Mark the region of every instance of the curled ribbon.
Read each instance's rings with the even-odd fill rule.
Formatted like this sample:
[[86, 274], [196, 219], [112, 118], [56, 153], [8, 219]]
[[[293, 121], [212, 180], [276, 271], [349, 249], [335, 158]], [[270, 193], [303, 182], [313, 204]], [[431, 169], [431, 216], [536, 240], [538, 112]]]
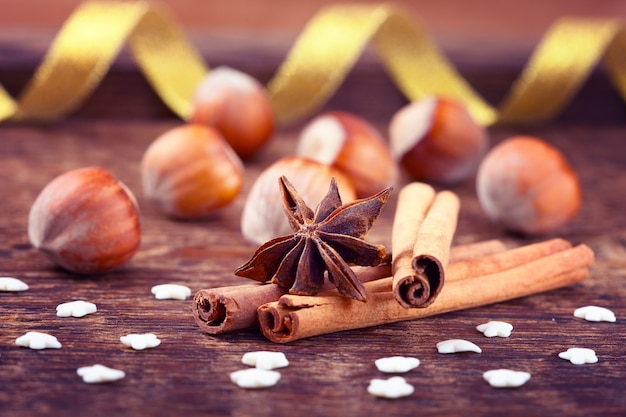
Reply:
[[[457, 71], [418, 24], [406, 12], [392, 5], [339, 4], [325, 7], [309, 21], [267, 87], [279, 122], [295, 121], [316, 111], [334, 94], [365, 48], [371, 44], [391, 78], [408, 100], [412, 101], [431, 94], [454, 98], [463, 102], [478, 121], [486, 126], [496, 123], [528, 123], [550, 119], [561, 111], [581, 87], [595, 66], [602, 60], [611, 79], [622, 96], [626, 99], [626, 31], [618, 20], [563, 19], [556, 22], [546, 33], [498, 110], [479, 96]], [[76, 109], [101, 81], [126, 42], [139, 67], [159, 96], [172, 111], [185, 120], [190, 114], [193, 91], [209, 70], [198, 52], [164, 10], [144, 1], [122, 2], [95, 0], [81, 4], [62, 27], [33, 78], [15, 101], [0, 85], [0, 120], [33, 121], [58, 119]]]

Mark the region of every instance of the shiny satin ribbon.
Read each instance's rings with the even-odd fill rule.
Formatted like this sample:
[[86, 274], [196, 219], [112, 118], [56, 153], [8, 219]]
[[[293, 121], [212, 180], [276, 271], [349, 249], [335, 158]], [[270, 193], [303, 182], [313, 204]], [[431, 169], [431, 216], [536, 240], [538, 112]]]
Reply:
[[[371, 45], [400, 91], [411, 101], [433, 94], [457, 99], [464, 103], [479, 122], [485, 125], [497, 123], [530, 123], [550, 119], [559, 113], [573, 98], [596, 65], [602, 60], [608, 73], [621, 95], [626, 98], [626, 30], [618, 20], [560, 19], [548, 30], [500, 107], [496, 108], [485, 101], [462, 77], [419, 24], [407, 12], [392, 5], [339, 4], [322, 8], [305, 27], [268, 85], [268, 90], [279, 122], [288, 123], [313, 114], [335, 93], [366, 47]], [[86, 2], [79, 6], [62, 27], [32, 79], [18, 98], [14, 100], [0, 85], [0, 120], [41, 121], [58, 119], [75, 110], [97, 86], [124, 45], [127, 44], [138, 65], [158, 95], [172, 111], [184, 119], [190, 117], [192, 92], [209, 70], [202, 57], [164, 10], [146, 1], [121, 2], [96, 0]]]

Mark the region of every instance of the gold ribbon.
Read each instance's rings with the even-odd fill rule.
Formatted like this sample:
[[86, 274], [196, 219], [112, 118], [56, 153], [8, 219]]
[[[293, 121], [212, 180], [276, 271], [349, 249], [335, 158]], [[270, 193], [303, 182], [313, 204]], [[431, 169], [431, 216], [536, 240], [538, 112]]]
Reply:
[[[559, 113], [572, 99], [601, 59], [620, 94], [626, 99], [626, 32], [621, 22], [615, 20], [563, 19], [556, 22], [546, 33], [499, 109], [486, 102], [463, 78], [414, 19], [406, 11], [390, 5], [339, 4], [323, 8], [305, 27], [275, 75], [268, 83], [268, 90], [279, 122], [290, 122], [313, 114], [335, 93], [366, 47], [370, 44], [400, 91], [411, 101], [433, 94], [457, 99], [464, 103], [479, 122], [485, 125], [497, 123], [529, 123], [550, 119]], [[86, 2], [79, 6], [62, 27], [33, 78], [16, 101], [0, 85], [0, 120], [33, 121], [58, 119], [76, 109], [97, 86], [126, 42], [139, 67], [160, 97], [172, 111], [184, 119], [190, 116], [192, 92], [209, 70], [200, 55], [165, 11], [145, 1], [125, 2], [95, 0]]]

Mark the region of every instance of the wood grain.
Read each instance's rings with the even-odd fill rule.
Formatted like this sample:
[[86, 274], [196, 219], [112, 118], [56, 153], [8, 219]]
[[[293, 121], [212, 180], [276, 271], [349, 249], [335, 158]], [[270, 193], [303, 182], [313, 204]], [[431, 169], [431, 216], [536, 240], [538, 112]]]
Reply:
[[[179, 122], [136, 122], [70, 121], [48, 126], [0, 126], [0, 169], [3, 203], [0, 207], [0, 274], [20, 277], [32, 287], [25, 293], [0, 293], [0, 407], [12, 416], [43, 414], [138, 415], [204, 414], [261, 415], [326, 415], [383, 414], [457, 415], [470, 408], [474, 415], [501, 415], [500, 406], [514, 414], [549, 415], [560, 412], [570, 415], [617, 415], [626, 409], [623, 393], [626, 372], [624, 323], [626, 218], [623, 214], [626, 156], [622, 142], [626, 127], [551, 126], [532, 130], [562, 148], [580, 175], [586, 199], [579, 217], [558, 235], [575, 242], [586, 242], [598, 255], [589, 280], [580, 285], [501, 304], [409, 322], [313, 338], [278, 347], [253, 330], [214, 337], [201, 333], [191, 318], [191, 301], [158, 301], [149, 293], [152, 285], [169, 282], [187, 284], [193, 289], [247, 282], [231, 274], [255, 249], [241, 240], [238, 222], [245, 191], [234, 205], [208, 221], [175, 223], [162, 217], [141, 196], [138, 163], [144, 149], [159, 134]], [[89, 165], [107, 166], [137, 194], [142, 208], [143, 241], [141, 250], [127, 268], [99, 277], [77, 277], [58, 270], [29, 246], [26, 234], [27, 212], [38, 191], [54, 176], [71, 168]], [[241, 354], [253, 350], [283, 350], [291, 361], [278, 386], [263, 391], [245, 391], [228, 382], [228, 373], [241, 368]], [[417, 388], [414, 396], [394, 402], [374, 399], [365, 390], [370, 378], [383, 377], [372, 365], [376, 358], [395, 354], [418, 356], [423, 365], [405, 376]], [[471, 181], [454, 188], [463, 201], [456, 241], [462, 243], [497, 237], [518, 245], [528, 240], [504, 234], [488, 222], [478, 206]], [[530, 371], [533, 377], [527, 385], [515, 390], [497, 390], [486, 385], [480, 374], [499, 366]], [[281, 131], [266, 150], [247, 166], [247, 188], [263, 166], [293, 149], [296, 131]], [[125, 370], [128, 376], [118, 383], [97, 386], [85, 385], [75, 373], [76, 367], [99, 363]], [[35, 351], [15, 346], [14, 339], [29, 330], [48, 331], [64, 344], [61, 350]], [[58, 303], [80, 298], [97, 303], [99, 312], [83, 319], [56, 318], [54, 310]], [[613, 308], [619, 320], [615, 323], [591, 323], [572, 318], [573, 309], [590, 303]], [[482, 346], [483, 354], [449, 356], [437, 354], [435, 343], [446, 338], [465, 338]], [[131, 332], [154, 332], [164, 341], [157, 349], [134, 352], [120, 344], [119, 337]], [[557, 358], [559, 352], [573, 346], [595, 348], [600, 360], [595, 365], [576, 366]], [[486, 339], [475, 330], [476, 325], [495, 318], [515, 325], [510, 339]], [[372, 230], [373, 241], [389, 241], [393, 200]], [[493, 130], [494, 143], [513, 132]]]
[[[589, 245], [597, 255], [588, 280], [575, 286], [500, 304], [423, 319], [305, 339], [286, 346], [277, 346], [251, 330], [212, 337], [199, 331], [191, 316], [191, 301], [157, 301], [149, 291], [153, 285], [172, 282], [188, 285], [193, 291], [212, 286], [248, 283], [245, 279], [233, 276], [233, 270], [248, 259], [256, 247], [244, 242], [239, 231], [239, 218], [245, 197], [256, 175], [273, 161], [293, 151], [299, 127], [282, 128], [266, 149], [246, 164], [246, 185], [235, 203], [212, 218], [198, 222], [174, 222], [163, 217], [141, 196], [139, 162], [145, 149], [159, 134], [181, 123], [166, 112], [138, 110], [130, 115], [120, 114], [127, 102], [164, 109], [132, 69], [115, 71], [82, 111], [63, 121], [44, 125], [0, 124], [0, 275], [21, 278], [31, 286], [25, 293], [0, 293], [0, 411], [7, 416], [217, 415], [254, 416], [446, 415], [620, 416], [625, 414], [626, 298], [626, 194], [626, 127], [622, 104], [601, 74], [577, 99], [574, 114], [544, 126], [489, 129], [494, 145], [513, 133], [538, 134], [561, 149], [581, 178], [584, 202], [578, 218], [554, 236]], [[141, 249], [127, 268], [98, 277], [80, 277], [61, 271], [30, 247], [26, 233], [28, 211], [37, 194], [53, 177], [70, 169], [90, 165], [106, 166], [135, 192], [141, 205], [143, 237]], [[332, 104], [351, 110], [364, 108], [359, 96], [377, 97], [367, 105], [383, 133], [387, 115], [403, 100], [393, 93], [382, 72], [366, 60], [341, 91], [346, 95]], [[229, 372], [243, 368], [240, 356], [251, 350], [283, 350], [292, 364], [281, 371], [282, 379], [275, 388], [256, 391], [241, 390], [229, 381]], [[490, 223], [478, 204], [472, 180], [452, 188], [462, 199], [455, 244], [498, 238], [513, 246], [533, 240], [507, 234]], [[392, 355], [417, 356], [421, 366], [404, 376], [417, 390], [412, 396], [396, 401], [376, 400], [365, 391], [370, 379], [386, 377], [374, 368], [374, 359]], [[533, 378], [519, 389], [493, 389], [482, 378], [483, 371], [502, 367], [528, 371]], [[126, 379], [107, 385], [86, 385], [76, 374], [77, 367], [99, 363], [126, 371]], [[15, 346], [15, 338], [32, 329], [54, 334], [63, 345], [63, 349], [36, 351]], [[97, 303], [98, 313], [79, 319], [55, 317], [55, 306], [71, 299], [83, 299]], [[617, 323], [590, 323], [573, 317], [574, 308], [591, 304], [609, 307], [617, 314]], [[447, 338], [462, 338], [475, 342], [484, 349], [482, 354], [439, 355], [434, 344]], [[118, 338], [130, 332], [155, 332], [163, 342], [155, 349], [137, 352], [123, 346]], [[558, 353], [572, 346], [595, 348], [599, 358], [598, 364], [577, 366], [558, 358]], [[507, 339], [487, 339], [474, 329], [479, 323], [494, 319], [513, 323], [513, 335]], [[395, 201], [392, 197], [370, 234], [371, 241], [389, 244]], [[476, 72], [489, 96], [500, 94], [489, 74]], [[20, 70], [10, 70], [8, 74], [19, 78]], [[130, 94], [121, 102], [120, 90]], [[386, 86], [377, 91], [376, 83]]]

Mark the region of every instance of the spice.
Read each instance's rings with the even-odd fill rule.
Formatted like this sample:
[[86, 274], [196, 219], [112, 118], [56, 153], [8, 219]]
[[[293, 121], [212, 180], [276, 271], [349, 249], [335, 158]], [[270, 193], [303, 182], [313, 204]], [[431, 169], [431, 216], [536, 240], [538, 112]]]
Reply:
[[445, 271], [448, 265], [450, 248], [457, 224], [460, 202], [457, 195], [449, 191], [435, 192], [431, 186], [420, 182], [414, 182], [403, 187], [400, 191], [392, 229], [393, 291], [398, 302], [405, 308], [429, 306], [435, 299], [444, 285]]
[[[287, 290], [272, 283], [255, 283], [202, 289], [196, 292], [193, 302], [193, 314], [195, 321], [201, 330], [209, 334], [221, 334], [255, 326], [258, 324], [257, 312], [258, 306], [278, 300]], [[490, 259], [485, 257], [489, 255], [506, 251], [504, 243], [498, 240], [487, 240], [453, 247], [450, 254], [450, 262], [454, 266], [456, 262], [462, 262], [474, 259]], [[352, 269], [363, 283], [391, 276], [391, 268], [389, 263], [383, 263], [375, 267], [354, 266]]]
[[336, 182], [333, 177], [328, 192], [314, 212], [305, 203], [293, 186], [285, 176], [280, 176], [279, 181], [284, 210], [294, 234], [274, 238], [261, 246], [247, 263], [236, 269], [235, 274], [263, 282], [270, 281], [281, 287], [289, 289], [289, 294], [306, 295], [314, 295], [323, 287], [327, 270], [329, 280], [342, 295], [361, 301], [366, 301], [366, 293], [362, 283], [349, 265], [377, 266], [385, 259], [386, 251], [384, 245], [374, 245], [363, 240], [374, 222], [379, 215], [393, 188], [388, 188], [368, 198], [358, 200], [342, 205]]
[[[271, 341], [284, 343], [308, 337], [340, 331], [368, 327], [405, 320], [409, 320], [501, 302], [566, 286], [584, 280], [588, 274], [588, 267], [594, 260], [593, 250], [583, 244], [548, 255], [542, 255], [531, 261], [492, 273], [486, 274], [474, 269], [474, 275], [463, 276], [450, 273], [446, 284], [436, 301], [426, 308], [404, 308], [396, 300], [391, 290], [392, 277], [380, 279], [365, 284], [369, 299], [367, 303], [358, 303], [329, 291], [314, 297], [285, 295], [277, 301], [260, 306], [258, 313], [262, 332]], [[516, 251], [510, 250], [504, 253], [516, 258]]]
[[194, 297], [192, 313], [195, 321], [202, 331], [211, 334], [219, 334], [247, 328], [257, 325], [257, 310], [260, 305], [277, 300], [285, 294], [286, 290], [274, 284], [260, 284], [256, 283], [203, 289], [199, 290]]

